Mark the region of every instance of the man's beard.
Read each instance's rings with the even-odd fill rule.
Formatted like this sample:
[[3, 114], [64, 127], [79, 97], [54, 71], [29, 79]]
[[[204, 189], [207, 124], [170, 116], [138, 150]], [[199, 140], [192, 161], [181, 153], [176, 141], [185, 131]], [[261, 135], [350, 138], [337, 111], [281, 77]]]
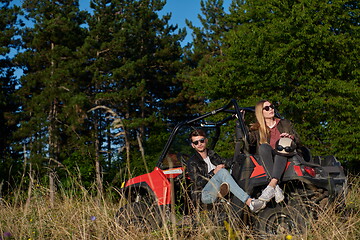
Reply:
[[197, 151], [202, 153], [206, 151], [206, 148], [201, 149], [203, 150], [197, 149]]

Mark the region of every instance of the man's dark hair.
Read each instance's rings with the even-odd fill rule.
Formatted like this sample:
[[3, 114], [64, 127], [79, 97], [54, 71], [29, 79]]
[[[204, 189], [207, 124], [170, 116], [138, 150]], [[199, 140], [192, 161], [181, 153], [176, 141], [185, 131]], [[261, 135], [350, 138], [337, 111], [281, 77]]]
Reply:
[[191, 143], [192, 137], [201, 136], [205, 137], [206, 139], [206, 133], [201, 129], [196, 129], [198, 130], [193, 130], [189, 135], [189, 139]]

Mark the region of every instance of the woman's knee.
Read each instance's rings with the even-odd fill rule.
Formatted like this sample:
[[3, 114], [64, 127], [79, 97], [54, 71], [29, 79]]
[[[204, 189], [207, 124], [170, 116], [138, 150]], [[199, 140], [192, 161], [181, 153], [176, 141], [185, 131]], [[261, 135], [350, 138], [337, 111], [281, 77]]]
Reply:
[[260, 155], [265, 154], [272, 154], [272, 147], [268, 144], [261, 144], [259, 147], [259, 153]]
[[287, 162], [288, 158], [287, 157], [276, 154], [274, 158], [275, 161]]

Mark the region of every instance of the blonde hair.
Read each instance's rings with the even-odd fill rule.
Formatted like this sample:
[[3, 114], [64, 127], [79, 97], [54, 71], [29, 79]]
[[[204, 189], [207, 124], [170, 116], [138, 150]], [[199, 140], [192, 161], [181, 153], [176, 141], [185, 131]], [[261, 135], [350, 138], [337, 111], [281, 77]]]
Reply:
[[252, 124], [251, 129], [254, 130], [258, 130], [260, 139], [260, 144], [267, 143], [268, 143], [268, 140], [267, 140], [270, 133], [269, 129], [266, 124], [265, 119], [263, 115], [263, 106], [265, 102], [270, 102], [266, 100], [261, 100], [256, 104], [255, 109], [255, 114], [257, 121], [256, 123]]

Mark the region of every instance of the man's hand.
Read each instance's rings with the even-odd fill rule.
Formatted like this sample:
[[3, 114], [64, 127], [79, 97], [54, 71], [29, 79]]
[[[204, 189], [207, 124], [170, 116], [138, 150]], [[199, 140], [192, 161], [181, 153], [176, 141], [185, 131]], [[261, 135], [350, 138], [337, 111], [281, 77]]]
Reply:
[[242, 118], [245, 122], [245, 114], [246, 112], [242, 109], [241, 108], [240, 112], [242, 116]]
[[223, 164], [219, 164], [219, 166], [218, 164], [214, 170], [213, 169], [214, 173], [215, 175], [220, 169], [225, 168], [225, 165]]

